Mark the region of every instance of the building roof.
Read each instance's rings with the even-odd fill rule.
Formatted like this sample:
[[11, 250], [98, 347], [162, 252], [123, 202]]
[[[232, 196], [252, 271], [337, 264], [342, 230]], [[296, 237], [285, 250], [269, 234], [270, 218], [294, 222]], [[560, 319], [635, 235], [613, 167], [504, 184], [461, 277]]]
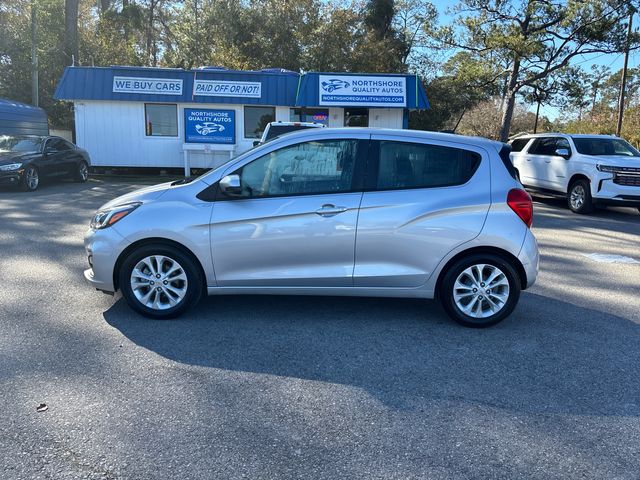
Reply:
[[[206, 68], [194, 70], [114, 66], [112, 67], [67, 67], [56, 89], [55, 98], [65, 100], [101, 100], [198, 103], [252, 104], [275, 105], [294, 105], [299, 74], [280, 69], [257, 71], [237, 71], [215, 68]], [[229, 85], [231, 83], [246, 89], [238, 95], [225, 95], [224, 84]], [[125, 85], [125, 79], [138, 79], [142, 83], [148, 80], [150, 87], [138, 88], [136, 84]], [[198, 85], [202, 87], [202, 94], [198, 94], [193, 87]], [[180, 86], [171, 90], [171, 85]], [[211, 87], [209, 91], [205, 87]]]
[[0, 135], [48, 135], [49, 131], [47, 116], [43, 109], [30, 105], [7, 99], [0, 99]]
[[[309, 73], [301, 74], [287, 70], [274, 68], [252, 71], [229, 70], [221, 67], [208, 67], [192, 70], [160, 68], [114, 66], [110, 67], [66, 67], [56, 90], [54, 98], [64, 100], [92, 100], [235, 104], [314, 107], [319, 106], [348, 106], [426, 109], [429, 105], [423, 86], [416, 75], [375, 74]], [[327, 100], [326, 91], [320, 98], [320, 92], [327, 80], [337, 82], [330, 86], [331, 99]], [[395, 93], [388, 93], [390, 84], [396, 84]], [[368, 85], [363, 88], [356, 83]]]

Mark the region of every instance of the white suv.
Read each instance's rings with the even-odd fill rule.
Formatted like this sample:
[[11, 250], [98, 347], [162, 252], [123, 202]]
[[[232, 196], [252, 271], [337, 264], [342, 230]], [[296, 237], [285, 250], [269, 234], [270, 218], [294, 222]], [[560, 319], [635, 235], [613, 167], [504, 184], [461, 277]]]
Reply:
[[512, 149], [511, 158], [522, 184], [530, 189], [566, 195], [569, 208], [576, 213], [588, 213], [596, 206], [614, 205], [636, 207], [640, 212], [640, 152], [623, 139], [614, 136], [602, 135], [573, 135], [554, 133], [519, 136], [511, 142]]

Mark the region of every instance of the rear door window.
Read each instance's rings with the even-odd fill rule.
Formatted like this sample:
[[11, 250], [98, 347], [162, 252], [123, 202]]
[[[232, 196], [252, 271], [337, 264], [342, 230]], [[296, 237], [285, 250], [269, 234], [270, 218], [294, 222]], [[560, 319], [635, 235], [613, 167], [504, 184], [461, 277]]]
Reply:
[[514, 152], [521, 152], [530, 140], [530, 138], [520, 138], [512, 141], [511, 146], [511, 151]]
[[570, 150], [570, 146], [568, 140], [564, 138], [560, 137], [543, 137], [535, 140], [534, 144], [530, 148], [528, 153], [532, 154], [548, 156], [556, 156], [556, 150], [559, 148], [565, 148]]
[[452, 186], [463, 184], [470, 180], [480, 164], [481, 157], [478, 153], [463, 149], [437, 145], [395, 141], [379, 141], [379, 156], [377, 182], [377, 190], [383, 190], [417, 188], [428, 188]]

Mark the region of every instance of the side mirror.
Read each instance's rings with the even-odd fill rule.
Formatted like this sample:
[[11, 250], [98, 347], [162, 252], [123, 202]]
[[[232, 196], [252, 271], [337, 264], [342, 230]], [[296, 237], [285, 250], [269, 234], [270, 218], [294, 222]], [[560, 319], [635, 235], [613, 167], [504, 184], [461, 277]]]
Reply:
[[253, 147], [255, 147], [259, 145], [260, 143], [260, 141], [258, 140], [254, 140], [253, 143]]
[[565, 148], [559, 148], [555, 150], [555, 154], [558, 156], [565, 157], [563, 158], [567, 159], [570, 157], [570, 153], [569, 149]]
[[242, 192], [241, 184], [240, 180], [240, 176], [236, 174], [224, 176], [219, 182], [219, 187], [222, 193], [229, 196], [239, 196]]

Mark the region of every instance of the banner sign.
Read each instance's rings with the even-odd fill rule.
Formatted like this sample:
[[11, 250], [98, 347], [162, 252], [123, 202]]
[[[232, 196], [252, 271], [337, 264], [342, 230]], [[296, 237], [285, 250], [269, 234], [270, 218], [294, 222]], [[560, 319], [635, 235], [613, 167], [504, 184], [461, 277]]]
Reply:
[[185, 128], [185, 143], [191, 143], [235, 144], [235, 110], [196, 109], [184, 108]]
[[202, 80], [194, 79], [193, 95], [206, 96], [240, 97], [253, 98], [261, 98], [261, 82], [224, 81]]
[[113, 93], [129, 93], [163, 95], [182, 95], [183, 79], [154, 78], [128, 77], [114, 76], [113, 81]]
[[357, 106], [406, 107], [406, 78], [395, 76], [366, 76], [344, 75], [319, 75], [319, 105], [344, 106]]

